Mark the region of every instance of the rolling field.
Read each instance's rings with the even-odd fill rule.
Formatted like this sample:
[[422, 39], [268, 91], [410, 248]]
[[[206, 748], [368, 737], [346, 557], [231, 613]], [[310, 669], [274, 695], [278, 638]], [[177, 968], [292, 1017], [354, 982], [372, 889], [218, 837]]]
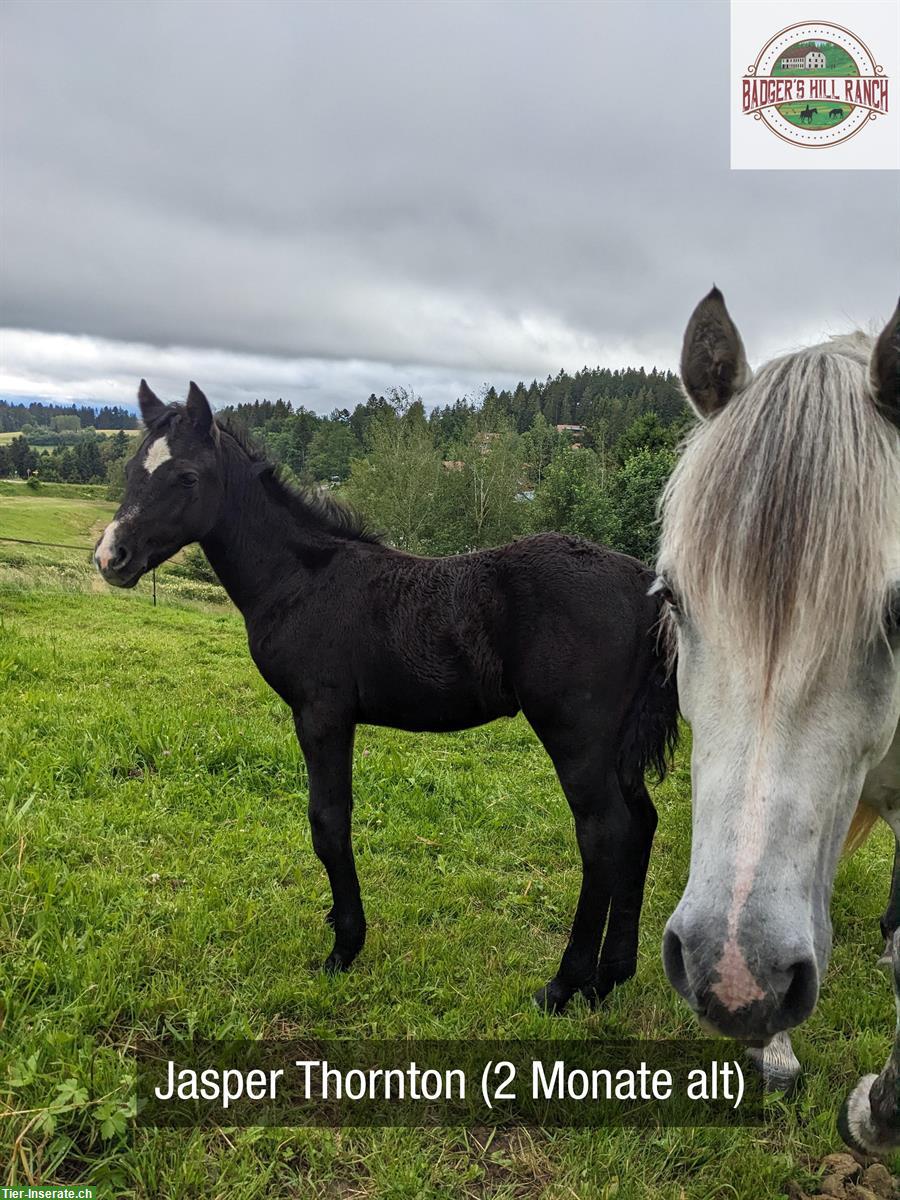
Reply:
[[96, 498], [65, 497], [44, 494], [44, 488], [35, 494], [25, 486], [11, 495], [0, 495], [0, 535], [40, 541], [89, 545], [98, 537], [116, 509], [117, 504]]
[[[0, 586], [30, 590], [34, 588], [111, 592], [91, 564], [91, 549], [118, 507], [117, 503], [106, 500], [106, 485], [44, 484], [35, 492], [19, 481], [0, 481]], [[157, 572], [157, 591], [160, 602], [196, 601], [205, 604], [228, 604], [228, 599], [222, 589], [201, 580], [183, 576], [179, 555], [173, 563], [163, 565]], [[137, 594], [150, 595], [153, 588], [148, 576], [137, 585]], [[59, 544], [50, 546], [29, 545], [3, 539], [24, 539], [28, 541]]]
[[[783, 1195], [788, 1180], [809, 1186], [822, 1156], [838, 1149], [835, 1107], [861, 1071], [880, 1068], [889, 1046], [894, 1011], [888, 981], [877, 969], [879, 915], [889, 879], [891, 842], [882, 830], [839, 873], [834, 907], [835, 951], [818, 1011], [794, 1039], [807, 1073], [795, 1097], [770, 1101], [767, 1127], [755, 1130], [515, 1130], [498, 1133], [465, 1129], [147, 1131], [128, 1129], [134, 1088], [129, 1046], [165, 1032], [215, 1037], [656, 1038], [695, 1035], [693, 1020], [664, 978], [659, 952], [662, 929], [686, 880], [690, 833], [688, 739], [667, 782], [652, 788], [661, 816], [647, 890], [639, 973], [592, 1015], [579, 999], [561, 1019], [538, 1014], [529, 996], [554, 970], [565, 942], [581, 879], [570, 816], [546, 755], [522, 718], [442, 737], [360, 728], [356, 746], [355, 846], [370, 928], [366, 948], [348, 975], [329, 980], [316, 970], [332, 943], [322, 917], [330, 902], [326, 877], [311, 848], [306, 818], [306, 779], [288, 711], [266, 687], [248, 657], [242, 620], [229, 606], [150, 605], [147, 592], [92, 591], [80, 577], [48, 585], [40, 565], [27, 560], [0, 572], [0, 969], [0, 1183], [91, 1181], [102, 1196], [158, 1200], [477, 1200], [765, 1200]], [[67, 514], [29, 505], [9, 517], [10, 497], [0, 495], [0, 524], [43, 533], [69, 519], [73, 538], [103, 516], [102, 506]]]

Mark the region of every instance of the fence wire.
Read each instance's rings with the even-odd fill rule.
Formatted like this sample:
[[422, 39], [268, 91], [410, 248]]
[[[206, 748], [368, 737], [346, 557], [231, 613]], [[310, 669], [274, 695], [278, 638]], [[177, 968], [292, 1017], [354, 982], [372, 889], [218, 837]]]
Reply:
[[[92, 552], [95, 547], [61, 543], [53, 543], [29, 539], [19, 538], [0, 535], [0, 542], [4, 542], [50, 548], [60, 548]], [[157, 606], [156, 568], [152, 568], [152, 605]]]

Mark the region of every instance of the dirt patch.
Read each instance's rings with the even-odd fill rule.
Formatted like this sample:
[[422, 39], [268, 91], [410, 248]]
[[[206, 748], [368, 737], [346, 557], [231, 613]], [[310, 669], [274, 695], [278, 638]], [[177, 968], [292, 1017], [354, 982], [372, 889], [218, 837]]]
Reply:
[[900, 1179], [890, 1173], [884, 1165], [876, 1164], [866, 1167], [861, 1164], [849, 1154], [835, 1154], [824, 1158], [822, 1165], [824, 1173], [816, 1191], [808, 1193], [795, 1184], [788, 1185], [788, 1200], [900, 1200]]
[[546, 1158], [540, 1153], [529, 1131], [518, 1127], [507, 1130], [476, 1126], [468, 1134], [469, 1152], [461, 1157], [460, 1162], [476, 1168], [478, 1176], [460, 1187], [460, 1195], [470, 1200], [483, 1200], [499, 1191], [512, 1200], [533, 1200], [534, 1196], [543, 1195], [551, 1176]]

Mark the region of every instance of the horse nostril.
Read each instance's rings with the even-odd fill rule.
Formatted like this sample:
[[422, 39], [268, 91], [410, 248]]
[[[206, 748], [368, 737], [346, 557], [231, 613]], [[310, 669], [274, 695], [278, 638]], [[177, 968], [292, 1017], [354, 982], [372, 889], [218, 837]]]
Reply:
[[686, 999], [690, 999], [691, 993], [685, 964], [683, 947], [680, 937], [672, 928], [667, 928], [664, 934], [663, 943], [663, 962], [666, 975], [675, 990]]
[[785, 972], [789, 980], [781, 1002], [781, 1011], [790, 1022], [791, 1026], [798, 1024], [805, 1020], [814, 1010], [818, 995], [818, 970], [814, 959], [804, 959], [796, 962]]
[[109, 563], [109, 566], [112, 570], [117, 571], [124, 567], [131, 557], [131, 552], [126, 546], [118, 545], [116, 550]]

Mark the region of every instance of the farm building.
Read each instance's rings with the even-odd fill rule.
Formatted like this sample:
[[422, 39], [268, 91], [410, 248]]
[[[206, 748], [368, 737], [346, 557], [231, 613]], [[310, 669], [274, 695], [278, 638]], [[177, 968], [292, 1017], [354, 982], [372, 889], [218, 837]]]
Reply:
[[827, 64], [823, 51], [813, 45], [793, 46], [779, 62], [780, 67], [784, 69], [818, 69], [825, 68]]

